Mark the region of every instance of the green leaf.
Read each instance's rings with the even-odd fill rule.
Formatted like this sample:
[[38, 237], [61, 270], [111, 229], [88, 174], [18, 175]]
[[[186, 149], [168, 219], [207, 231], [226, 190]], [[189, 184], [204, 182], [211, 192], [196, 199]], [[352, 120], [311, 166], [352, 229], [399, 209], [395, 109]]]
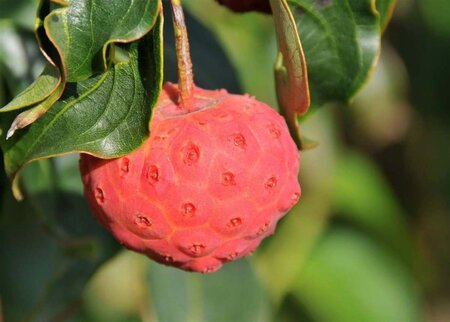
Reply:
[[54, 91], [45, 99], [41, 102], [32, 107], [16, 116], [9, 129], [6, 136], [6, 139], [9, 139], [16, 131], [25, 127], [31, 124], [47, 112], [52, 106], [61, 96], [64, 90], [65, 83], [59, 81]]
[[113, 3], [109, 0], [66, 0], [67, 6], [53, 10], [44, 20], [44, 27], [50, 40], [57, 49], [61, 58], [65, 76], [68, 82], [73, 82], [85, 80], [96, 72], [105, 70], [108, 64], [106, 57], [109, 45], [115, 42], [125, 43], [135, 41], [148, 33], [155, 24], [160, 11], [161, 0], [114, 1]]
[[194, 321], [198, 322], [205, 321], [223, 322], [236, 321], [268, 321], [268, 299], [257, 278], [248, 260], [240, 260], [236, 262], [227, 264], [217, 272], [210, 275], [200, 275], [181, 271], [177, 269], [162, 266], [157, 264], [151, 265], [149, 270], [150, 290], [150, 295], [157, 318], [161, 322]]
[[65, 85], [57, 67], [50, 64], [47, 64], [44, 70], [37, 80], [17, 96], [8, 104], [0, 110], [0, 112], [8, 112], [24, 108], [29, 107], [26, 111], [22, 112], [15, 117], [6, 135], [6, 140], [13, 136], [16, 131], [30, 125], [47, 112], [52, 106], [61, 96], [64, 90]]
[[[117, 64], [106, 72], [78, 83], [68, 83], [62, 97], [54, 104], [50, 110], [30, 126], [17, 134], [11, 140], [6, 140], [2, 137], [2, 146], [6, 171], [14, 183], [15, 195], [20, 198], [20, 194], [17, 188], [16, 176], [18, 172], [25, 164], [35, 160], [73, 152], [85, 152], [104, 158], [113, 158], [129, 153], [139, 147], [148, 136], [148, 126], [151, 108], [155, 104], [160, 92], [162, 80], [161, 35], [161, 18], [149, 36], [136, 43], [129, 45], [129, 61]], [[6, 122], [2, 122], [3, 129]]]
[[380, 19], [375, 6], [375, 0], [290, 0], [289, 2], [296, 21], [305, 54], [308, 67], [308, 74], [311, 93], [312, 105], [316, 107], [331, 101], [347, 102], [367, 79], [377, 60], [380, 47]]
[[349, 229], [333, 229], [318, 243], [310, 259], [299, 276], [294, 290], [295, 294], [302, 303], [311, 313], [315, 321], [332, 322], [339, 321], [352, 322], [407, 321], [412, 322], [421, 320], [421, 316], [418, 292], [415, 286], [415, 282], [409, 269], [401, 264], [395, 257], [366, 237]]
[[19, 109], [33, 105], [41, 102], [47, 98], [51, 93], [55, 91], [58, 86], [61, 82], [60, 74], [57, 68], [51, 64], [47, 64], [39, 77], [32, 84], [19, 94], [9, 103], [7, 105], [0, 109], [0, 112], [7, 112]]
[[299, 131], [297, 116], [305, 114], [309, 108], [310, 102], [307, 71], [305, 58], [295, 22], [288, 4], [286, 0], [271, 0], [270, 2], [273, 14], [278, 42], [279, 53], [275, 67], [275, 75], [277, 95], [281, 113], [285, 116], [288, 125], [292, 136], [296, 142], [299, 149], [303, 149], [303, 143]]
[[[49, 62], [45, 66], [40, 76], [6, 105], [0, 109], [0, 112], [9, 112], [25, 108], [29, 108], [28, 110], [18, 115], [11, 126], [6, 137], [12, 136], [17, 129], [20, 129], [30, 124], [46, 112], [60, 96], [64, 88], [64, 83], [58, 68], [47, 55]], [[23, 89], [23, 85], [31, 80], [35, 74], [33, 69], [38, 68], [41, 62], [39, 58], [34, 38], [31, 32], [24, 32], [10, 24], [3, 22], [4, 28], [0, 28], [0, 42], [6, 45], [0, 45], [0, 68], [3, 63], [6, 70], [3, 72], [10, 88], [17, 94], [17, 88]], [[37, 57], [32, 57], [29, 53], [34, 53]]]
[[384, 31], [392, 17], [393, 13], [397, 0], [376, 0], [376, 7], [379, 13], [380, 17], [380, 25], [382, 30]]

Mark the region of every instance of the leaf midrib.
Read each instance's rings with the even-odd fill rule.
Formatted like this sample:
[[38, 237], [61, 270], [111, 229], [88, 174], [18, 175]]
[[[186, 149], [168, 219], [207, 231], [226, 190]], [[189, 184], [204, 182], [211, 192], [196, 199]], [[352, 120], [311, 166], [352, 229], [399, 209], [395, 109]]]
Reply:
[[[136, 96], [137, 98], [136, 91], [136, 72], [133, 65], [130, 66], [133, 71], [134, 81], [135, 86], [133, 88], [133, 101], [131, 104], [131, 106], [127, 111], [126, 115], [122, 118], [120, 122], [118, 122], [116, 127], [106, 135], [91, 141], [83, 142], [83, 145], [90, 144], [104, 139], [112, 133], [117, 130], [117, 129], [123, 122], [123, 120], [126, 120], [130, 114], [131, 111], [136, 104]], [[127, 129], [130, 134], [130, 138], [134, 134], [130, 131], [128, 127], [127, 128]], [[73, 145], [72, 148], [75, 149], [77, 145]], [[114, 82], [115, 80], [115, 76], [113, 76], [114, 78]], [[85, 133], [90, 129], [84, 132]], [[106, 108], [103, 110], [107, 110]], [[101, 114], [104, 115], [104, 113]]]
[[[61, 115], [65, 113], [66, 111], [77, 103], [81, 101], [91, 94], [97, 90], [109, 75], [109, 72], [102, 75], [97, 83], [93, 87], [82, 94], [79, 98], [74, 100], [70, 102], [58, 112], [56, 113], [54, 118], [46, 125], [38, 136], [26, 151], [24, 154], [24, 158], [28, 159], [34, 150], [35, 146], [39, 143], [44, 135], [51, 129], [55, 122], [56, 122], [60, 119]], [[115, 67], [111, 72], [116, 73]], [[36, 159], [36, 158], [29, 160], [32, 161]]]

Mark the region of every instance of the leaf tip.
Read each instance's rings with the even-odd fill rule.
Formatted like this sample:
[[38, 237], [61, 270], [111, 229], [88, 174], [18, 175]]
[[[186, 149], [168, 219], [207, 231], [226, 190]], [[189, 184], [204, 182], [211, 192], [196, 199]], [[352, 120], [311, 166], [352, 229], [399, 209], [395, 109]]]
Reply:
[[12, 191], [14, 198], [18, 201], [22, 201], [24, 198], [20, 188], [19, 185], [18, 174], [17, 176], [17, 173], [12, 182]]
[[16, 122], [13, 122], [13, 123], [9, 129], [6, 136], [6, 140], [7, 140], [13, 136], [15, 132], [18, 128], [18, 126]]

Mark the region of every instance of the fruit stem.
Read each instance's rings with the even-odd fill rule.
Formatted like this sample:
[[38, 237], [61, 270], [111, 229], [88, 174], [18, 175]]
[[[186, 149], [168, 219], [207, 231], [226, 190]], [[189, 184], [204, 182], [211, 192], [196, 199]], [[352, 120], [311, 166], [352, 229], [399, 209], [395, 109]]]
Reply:
[[171, 0], [172, 15], [174, 30], [177, 61], [178, 69], [178, 83], [180, 94], [180, 107], [189, 112], [194, 88], [193, 72], [192, 63], [190, 55], [190, 49], [187, 30], [185, 22], [183, 10], [181, 4], [181, 0]]

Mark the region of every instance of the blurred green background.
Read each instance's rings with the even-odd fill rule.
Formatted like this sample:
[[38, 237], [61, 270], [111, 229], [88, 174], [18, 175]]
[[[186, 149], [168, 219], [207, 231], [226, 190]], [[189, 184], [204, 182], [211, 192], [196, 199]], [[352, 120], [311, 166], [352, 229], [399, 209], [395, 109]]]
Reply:
[[[276, 234], [270, 238], [249, 258], [225, 265], [218, 273], [204, 276], [180, 271], [157, 264], [144, 257], [122, 249], [91, 217], [83, 198], [77, 156], [69, 156], [37, 162], [27, 167], [22, 176], [27, 198], [21, 203], [14, 202], [4, 173], [0, 171], [0, 297], [5, 322], [13, 321], [243, 321], [406, 322], [419, 321], [442, 322], [450, 320], [450, 0], [399, 0], [392, 21], [384, 35], [380, 61], [370, 80], [348, 105], [330, 104], [313, 112], [301, 125], [304, 135], [321, 143], [317, 148], [303, 152], [300, 176], [303, 194], [299, 203], [279, 224]], [[276, 107], [272, 67], [276, 52], [276, 43], [271, 16], [256, 14], [235, 15], [211, 0], [185, 0], [197, 84], [207, 88], [226, 87], [232, 92], [247, 92]], [[0, 0], [0, 104], [4, 105], [36, 77], [43, 65], [32, 32], [36, 2], [32, 0]], [[176, 80], [173, 44], [169, 19], [167, 24], [166, 79]]]

